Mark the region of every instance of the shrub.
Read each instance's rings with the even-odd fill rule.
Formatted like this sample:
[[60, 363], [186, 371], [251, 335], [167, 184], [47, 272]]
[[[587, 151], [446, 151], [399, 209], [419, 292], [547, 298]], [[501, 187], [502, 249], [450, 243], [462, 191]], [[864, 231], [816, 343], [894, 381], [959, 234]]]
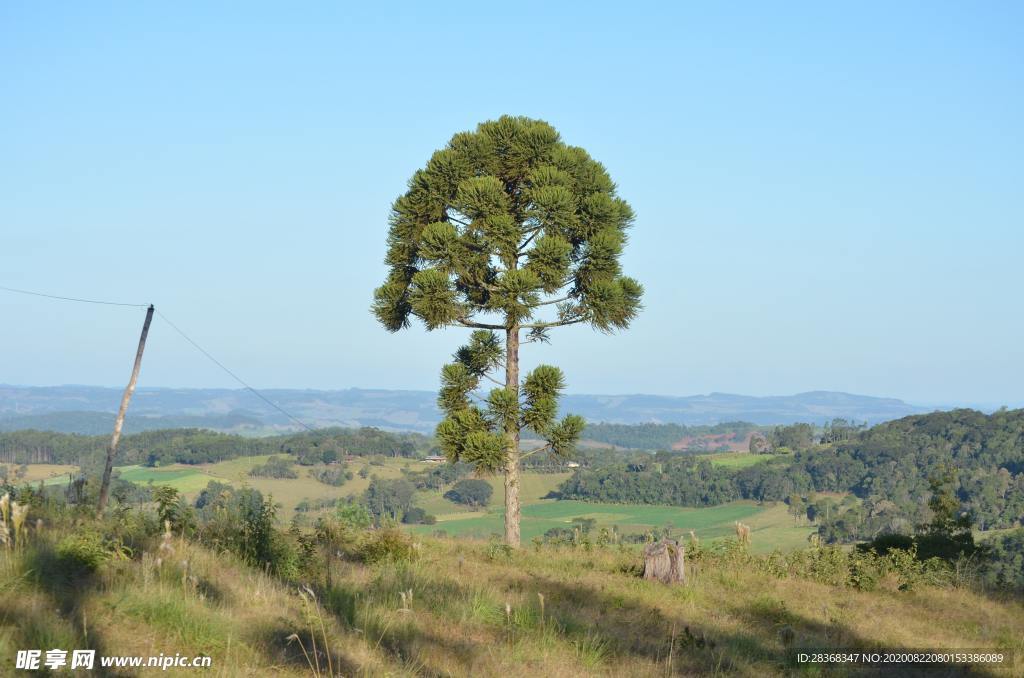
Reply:
[[296, 576], [299, 557], [294, 547], [275, 526], [279, 505], [274, 503], [272, 497], [264, 497], [258, 490], [248, 487], [235, 488], [219, 485], [201, 494], [202, 506], [199, 510], [199, 516], [204, 521], [199, 531], [201, 538], [215, 547], [226, 548], [237, 555], [248, 564], [269, 570], [287, 579]]
[[253, 477], [263, 477], [285, 479], [298, 479], [298, 472], [293, 468], [294, 465], [292, 461], [274, 456], [267, 458], [266, 464], [254, 466], [248, 474]]
[[169, 523], [176, 529], [191, 529], [194, 525], [194, 517], [188, 506], [180, 496], [178, 490], [169, 486], [155, 486], [152, 491], [153, 498], [157, 505], [157, 517], [160, 524]]
[[310, 476], [322, 483], [335, 487], [339, 487], [352, 478], [352, 473], [341, 466], [336, 465], [332, 466], [319, 466], [310, 471]]
[[129, 555], [124, 547], [118, 543], [110, 543], [97, 531], [80, 531], [65, 537], [58, 543], [56, 549], [57, 563], [64, 574], [74, 576], [78, 576], [95, 573], [106, 563], [113, 559], [126, 559]]
[[432, 525], [436, 523], [436, 517], [427, 513], [424, 509], [417, 507], [412, 507], [405, 512], [402, 517], [402, 523], [407, 524], [421, 524]]
[[492, 495], [493, 491], [491, 484], [483, 480], [475, 479], [468, 479], [457, 482], [449, 491], [444, 494], [445, 498], [457, 503], [469, 506], [480, 507], [487, 505]]
[[489, 541], [486, 554], [488, 558], [493, 561], [507, 561], [511, 560], [514, 551], [511, 546], [502, 542], [495, 538]]
[[888, 533], [877, 536], [873, 541], [857, 545], [857, 549], [863, 551], [872, 550], [881, 555], [887, 555], [891, 550], [895, 549], [910, 550], [914, 544], [914, 538], [908, 535]]
[[363, 530], [369, 528], [373, 522], [372, 516], [365, 505], [358, 503], [346, 503], [338, 505], [336, 515], [338, 522], [349, 529], [356, 530]]
[[416, 556], [416, 548], [411, 539], [406, 533], [396, 528], [387, 528], [368, 533], [358, 548], [357, 555], [363, 562], [370, 564], [385, 561], [397, 562], [414, 560]]

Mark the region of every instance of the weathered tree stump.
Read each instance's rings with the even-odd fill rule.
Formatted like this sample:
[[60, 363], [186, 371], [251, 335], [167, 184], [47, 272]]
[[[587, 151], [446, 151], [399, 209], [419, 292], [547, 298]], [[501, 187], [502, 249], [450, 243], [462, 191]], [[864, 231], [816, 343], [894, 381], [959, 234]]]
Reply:
[[683, 546], [676, 541], [664, 539], [658, 542], [647, 545], [644, 549], [644, 556], [645, 560], [643, 578], [650, 580], [657, 580], [667, 584], [683, 582], [685, 578], [685, 556]]

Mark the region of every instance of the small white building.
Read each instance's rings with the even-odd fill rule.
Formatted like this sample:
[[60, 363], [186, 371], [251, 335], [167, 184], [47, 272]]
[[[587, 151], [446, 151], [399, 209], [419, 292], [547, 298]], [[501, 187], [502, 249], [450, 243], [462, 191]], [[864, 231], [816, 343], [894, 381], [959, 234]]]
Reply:
[[444, 463], [447, 461], [446, 457], [438, 455], [432, 455], [425, 457], [424, 462], [429, 463]]

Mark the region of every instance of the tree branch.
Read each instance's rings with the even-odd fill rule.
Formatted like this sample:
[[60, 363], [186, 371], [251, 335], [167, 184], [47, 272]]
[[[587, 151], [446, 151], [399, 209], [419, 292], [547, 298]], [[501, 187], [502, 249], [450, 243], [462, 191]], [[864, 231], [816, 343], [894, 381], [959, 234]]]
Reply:
[[525, 249], [530, 243], [537, 235], [543, 228], [539, 226], [532, 229], [532, 233], [517, 249], [517, 255], [521, 255]]
[[581, 317], [571, 320], [523, 324], [519, 327], [523, 328], [542, 328], [566, 326], [586, 322], [586, 318]]
[[570, 300], [573, 298], [572, 295], [567, 295], [560, 298], [547, 301], [540, 302], [534, 305], [534, 307], [555, 304]]
[[464, 327], [478, 329], [503, 330], [507, 329], [504, 325], [490, 324], [460, 319], [456, 321], [456, 324]]
[[444, 209], [444, 214], [445, 218], [449, 220], [459, 224], [465, 227], [469, 227], [469, 224], [449, 214], [448, 209]]
[[495, 379], [489, 375], [485, 373], [486, 374], [480, 375], [482, 376], [500, 387], [504, 387], [507, 386], [503, 383]]

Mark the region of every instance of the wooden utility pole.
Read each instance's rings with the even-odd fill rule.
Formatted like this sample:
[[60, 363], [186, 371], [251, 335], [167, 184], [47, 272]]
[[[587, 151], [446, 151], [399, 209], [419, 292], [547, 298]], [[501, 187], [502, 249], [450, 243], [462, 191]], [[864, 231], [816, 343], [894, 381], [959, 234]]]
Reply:
[[146, 341], [154, 311], [154, 307], [151, 303], [148, 308], [142, 330], [131, 376], [123, 395], [118, 414], [116, 418], [111, 442], [108, 448], [105, 465], [100, 488], [97, 511], [99, 516], [102, 516], [108, 502], [112, 467], [120, 437], [126, 412], [137, 382]]

